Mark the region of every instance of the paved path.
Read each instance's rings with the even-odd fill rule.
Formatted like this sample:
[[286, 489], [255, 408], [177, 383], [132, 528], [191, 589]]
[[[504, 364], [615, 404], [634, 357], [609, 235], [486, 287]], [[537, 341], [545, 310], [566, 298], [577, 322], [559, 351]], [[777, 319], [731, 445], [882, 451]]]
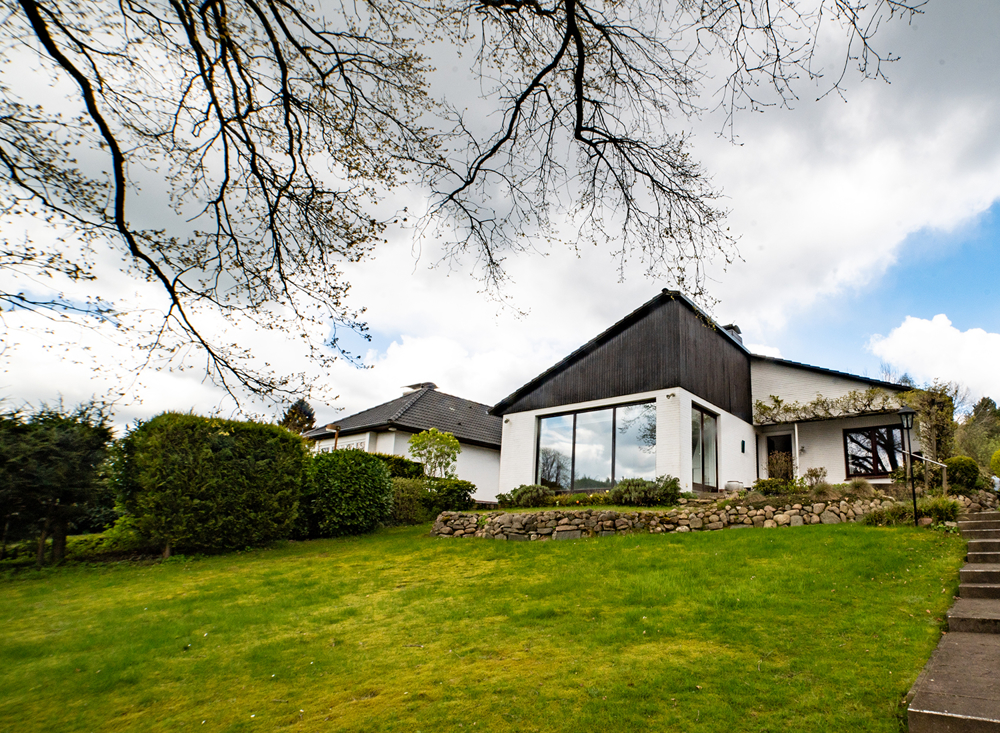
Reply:
[[967, 565], [961, 570], [959, 597], [948, 613], [949, 633], [944, 636], [911, 690], [908, 717], [910, 733], [1000, 733], [1000, 512], [981, 512], [968, 515], [959, 522], [959, 528], [968, 541]]

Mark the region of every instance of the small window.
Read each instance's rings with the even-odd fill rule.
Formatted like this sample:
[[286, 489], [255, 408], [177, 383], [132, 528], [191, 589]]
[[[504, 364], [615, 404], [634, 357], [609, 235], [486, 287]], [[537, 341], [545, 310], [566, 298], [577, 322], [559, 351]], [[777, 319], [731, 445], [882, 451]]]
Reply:
[[884, 477], [904, 464], [901, 426], [880, 426], [868, 428], [848, 429], [844, 430], [845, 456], [848, 477]]

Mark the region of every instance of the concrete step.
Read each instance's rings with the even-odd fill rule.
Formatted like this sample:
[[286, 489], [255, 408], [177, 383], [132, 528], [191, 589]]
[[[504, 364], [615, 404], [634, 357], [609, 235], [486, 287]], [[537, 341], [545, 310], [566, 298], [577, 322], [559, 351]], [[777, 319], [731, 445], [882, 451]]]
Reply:
[[965, 583], [959, 585], [959, 597], [966, 598], [993, 599], [1000, 599], [1000, 584], [987, 584]]
[[1000, 511], [992, 511], [986, 511], [970, 513], [960, 513], [958, 518], [960, 521], [971, 520], [981, 520], [985, 521], [992, 520], [1000, 520]]
[[994, 599], [959, 597], [947, 614], [949, 630], [953, 632], [962, 632], [984, 634], [1000, 634], [1000, 602]]
[[960, 530], [962, 535], [965, 539], [970, 541], [977, 540], [1000, 539], [1000, 529], [974, 529], [970, 530]]
[[1000, 563], [1000, 551], [994, 552], [973, 552], [971, 551], [967, 553], [967, 562], [974, 564], [993, 564]]
[[1000, 583], [1000, 564], [994, 563], [979, 563], [977, 564], [968, 564], [960, 570], [960, 583], [968, 583], [989, 584]]
[[968, 543], [968, 551], [977, 553], [988, 552], [1000, 552], [1000, 540], [981, 539], [979, 540], [970, 540]]
[[975, 530], [1000, 529], [1000, 520], [989, 520], [985, 521], [976, 519], [978, 520], [958, 520], [958, 527], [960, 531]]
[[908, 721], [910, 733], [995, 733], [1000, 731], [1000, 686], [996, 682], [1000, 677], [1000, 636], [978, 634], [950, 633], [943, 636], [935, 651], [908, 694]]

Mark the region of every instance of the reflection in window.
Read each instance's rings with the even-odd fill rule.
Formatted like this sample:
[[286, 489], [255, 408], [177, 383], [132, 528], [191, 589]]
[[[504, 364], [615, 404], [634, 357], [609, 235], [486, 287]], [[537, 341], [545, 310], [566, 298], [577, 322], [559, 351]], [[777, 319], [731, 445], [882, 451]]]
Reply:
[[609, 488], [623, 478], [655, 478], [656, 417], [654, 403], [643, 403], [542, 418], [540, 424], [537, 460], [537, 482], [557, 490], [575, 490], [584, 491]]
[[573, 414], [542, 419], [539, 442], [538, 471], [537, 483], [556, 489], [570, 489], [572, 477], [571, 470], [573, 439]]
[[582, 490], [603, 489], [609, 488], [613, 485], [612, 478], [613, 409], [607, 409], [576, 414], [575, 455], [573, 488]]
[[717, 472], [717, 417], [693, 404], [692, 409], [692, 482], [696, 489], [707, 490], [714, 490], [718, 489]]
[[845, 430], [844, 434], [848, 476], [883, 476], [898, 468], [903, 462], [902, 429], [898, 426], [875, 427]]
[[636, 478], [655, 479], [656, 413], [654, 402], [616, 408], [615, 479]]

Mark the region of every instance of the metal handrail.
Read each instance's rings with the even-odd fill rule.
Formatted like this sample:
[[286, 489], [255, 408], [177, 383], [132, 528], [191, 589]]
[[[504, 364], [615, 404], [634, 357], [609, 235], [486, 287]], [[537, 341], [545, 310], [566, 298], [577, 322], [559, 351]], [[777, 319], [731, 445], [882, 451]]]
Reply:
[[906, 455], [910, 456], [911, 459], [919, 459], [925, 462], [929, 462], [942, 467], [942, 489], [945, 496], [948, 494], [947, 471], [947, 465], [928, 458], [922, 455], [917, 455], [903, 449], [901, 452]]

